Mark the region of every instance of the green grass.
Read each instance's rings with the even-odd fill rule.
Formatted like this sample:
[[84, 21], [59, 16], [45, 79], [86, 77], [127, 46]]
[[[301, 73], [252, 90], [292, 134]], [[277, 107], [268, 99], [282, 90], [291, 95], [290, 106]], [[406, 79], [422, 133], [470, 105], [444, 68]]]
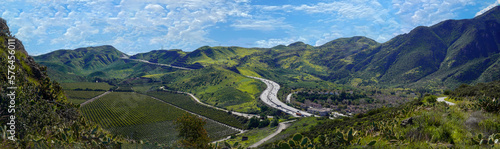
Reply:
[[276, 141], [283, 140], [295, 134], [296, 133], [302, 133], [311, 130], [311, 128], [312, 128], [317, 125], [319, 121], [317, 118], [313, 117], [305, 117], [307, 118], [303, 118], [296, 120], [298, 121], [293, 122], [291, 126], [284, 130], [280, 133], [265, 143], [263, 144], [268, 144]]
[[61, 86], [66, 90], [83, 89], [89, 89], [96, 90], [94, 89], [103, 90], [108, 90], [114, 86], [112, 86], [106, 83], [102, 82], [97, 83], [93, 82], [76, 82], [74, 83], [61, 83]]
[[[177, 133], [173, 122], [177, 117], [186, 112], [145, 95], [132, 92], [113, 92], [82, 107], [81, 110], [84, 116], [88, 119], [99, 124], [113, 133], [137, 140], [147, 140], [151, 142], [165, 143], [169, 144], [176, 140]], [[208, 120], [205, 128], [213, 141], [238, 132], [231, 129]]]
[[68, 101], [72, 102], [74, 104], [80, 104], [92, 98], [104, 93], [106, 91], [78, 91], [70, 90], [66, 90], [64, 91], [68, 99]]
[[258, 80], [252, 79], [225, 69], [217, 67], [209, 67], [201, 69], [188, 71], [180, 71], [168, 74], [162, 77], [162, 79], [166, 84], [167, 89], [192, 93], [196, 95], [199, 99], [205, 103], [219, 107], [229, 109], [228, 107], [240, 105], [240, 107], [245, 106], [252, 106], [244, 109], [237, 108], [233, 110], [240, 112], [246, 112], [250, 109], [258, 109], [258, 107], [252, 104], [258, 97], [265, 88], [265, 84]]
[[242, 121], [241, 120], [246, 118], [241, 117], [239, 118], [236, 116], [229, 114], [226, 112], [218, 110], [199, 104], [192, 99], [188, 96], [183, 94], [178, 94], [162, 91], [156, 91], [152, 92], [149, 92], [146, 94], [157, 98], [182, 108], [190, 111], [207, 117], [212, 119], [229, 125], [232, 126], [243, 129], [244, 125]]
[[[240, 146], [244, 148], [246, 148], [263, 139], [276, 131], [277, 127], [265, 127], [263, 128], [255, 128], [246, 132], [242, 134], [237, 135], [235, 138], [232, 138], [226, 141], [227, 142], [230, 144], [234, 144], [235, 142], [239, 142]], [[242, 137], [244, 136], [248, 137], [248, 140], [244, 141], [242, 141]]]

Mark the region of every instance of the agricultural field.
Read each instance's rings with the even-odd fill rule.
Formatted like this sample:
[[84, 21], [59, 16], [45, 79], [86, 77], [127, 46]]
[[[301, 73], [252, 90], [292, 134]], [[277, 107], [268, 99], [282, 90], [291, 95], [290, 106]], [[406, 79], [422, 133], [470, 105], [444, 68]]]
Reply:
[[102, 90], [106, 91], [113, 87], [107, 83], [101, 82], [97, 83], [93, 82], [76, 82], [72, 83], [61, 83], [62, 88], [66, 90], [72, 90], [79, 89], [83, 90], [87, 89], [98, 90]]
[[[88, 119], [100, 125], [110, 131], [128, 138], [139, 140], [146, 140], [150, 142], [166, 143], [168, 144], [176, 140], [176, 131], [173, 122], [177, 117], [182, 115], [185, 111], [179, 109], [145, 95], [131, 92], [113, 92], [82, 107], [81, 110], [84, 116]], [[236, 133], [236, 131], [213, 122], [207, 121], [206, 129], [211, 138], [215, 140]]]
[[188, 96], [183, 94], [169, 93], [171, 92], [161, 91], [156, 91], [152, 92], [148, 92], [147, 95], [149, 95], [182, 108], [201, 115], [205, 116], [209, 118], [229, 125], [235, 127], [243, 129], [244, 127], [244, 123], [246, 123], [246, 118], [242, 117], [238, 117], [223, 111], [218, 110], [199, 104], [193, 100]]
[[92, 98], [104, 93], [106, 91], [78, 91], [70, 90], [66, 90], [64, 91], [68, 99], [68, 100], [74, 104], [80, 104]]

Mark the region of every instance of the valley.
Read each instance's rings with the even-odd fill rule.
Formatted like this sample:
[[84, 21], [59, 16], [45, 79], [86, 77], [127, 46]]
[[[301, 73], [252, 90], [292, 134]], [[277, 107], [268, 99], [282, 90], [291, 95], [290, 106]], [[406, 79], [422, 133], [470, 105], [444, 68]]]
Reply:
[[[231, 148], [496, 148], [500, 145], [500, 5], [482, 14], [470, 19], [444, 21], [431, 26], [421, 26], [382, 43], [366, 37], [359, 36], [336, 39], [319, 46], [314, 46], [299, 42], [267, 48], [248, 48], [232, 46], [202, 46], [192, 51], [172, 50], [153, 50], [149, 52], [128, 55], [110, 45], [77, 48], [72, 50], [63, 49], [36, 56], [29, 56], [21, 42], [15, 43], [17, 48], [13, 58], [7, 58], [7, 39], [14, 38], [0, 19], [1, 78], [2, 93], [14, 84], [19, 86], [15, 89], [17, 99], [16, 108], [21, 110], [15, 114], [19, 142], [7, 142], [7, 127], [0, 127], [0, 148]], [[15, 80], [7, 78], [9, 67], [16, 67]], [[11, 105], [10, 99], [2, 94], [1, 106]], [[5, 120], [12, 114], [0, 109], [0, 119]]]

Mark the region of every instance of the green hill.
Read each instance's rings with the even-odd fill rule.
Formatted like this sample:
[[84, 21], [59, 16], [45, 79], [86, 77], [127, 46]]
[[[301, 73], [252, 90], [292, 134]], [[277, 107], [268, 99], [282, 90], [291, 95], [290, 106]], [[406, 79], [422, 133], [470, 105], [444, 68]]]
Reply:
[[0, 138], [0, 148], [119, 148], [121, 143], [126, 141], [111, 135], [98, 127], [94, 124], [91, 124], [83, 118], [75, 106], [67, 101], [60, 85], [49, 78], [46, 73], [46, 68], [37, 64], [33, 58], [29, 56], [20, 40], [12, 36], [7, 25], [6, 21], [0, 18], [0, 82], [1, 86], [0, 115], [0, 133], [3, 134]]
[[[71, 82], [94, 81], [95, 78], [100, 78], [109, 79], [116, 78], [121, 79], [138, 76], [176, 71], [177, 69], [144, 63], [126, 59], [119, 58], [127, 55], [110, 46], [99, 46], [97, 47], [92, 47], [80, 48], [73, 50], [60, 50], [34, 57], [37, 62], [48, 67], [48, 75], [60, 82]], [[140, 56], [139, 56], [137, 57], [145, 58]]]

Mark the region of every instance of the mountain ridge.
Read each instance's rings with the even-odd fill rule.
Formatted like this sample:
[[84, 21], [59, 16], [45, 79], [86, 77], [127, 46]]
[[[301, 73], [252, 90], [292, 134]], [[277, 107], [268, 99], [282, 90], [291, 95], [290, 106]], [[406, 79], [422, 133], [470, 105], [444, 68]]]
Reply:
[[[355, 81], [362, 85], [377, 85], [399, 87], [417, 87], [429, 83], [438, 88], [455, 87], [462, 83], [473, 83], [489, 81], [500, 79], [498, 67], [500, 60], [497, 56], [500, 52], [500, 32], [500, 5], [472, 19], [454, 20], [446, 20], [430, 26], [420, 26], [415, 28], [408, 33], [398, 35], [386, 42], [379, 43], [372, 39], [361, 36], [336, 39], [319, 46], [312, 46], [299, 41], [286, 46], [280, 45], [270, 48], [215, 47], [204, 46], [190, 52], [185, 52], [181, 50], [159, 50], [133, 55], [134, 58], [140, 58], [152, 62], [185, 66], [196, 64], [200, 66], [216, 65], [237, 70], [245, 75], [256, 74], [262, 75], [263, 71], [269, 71], [278, 73], [283, 69], [297, 73], [305, 73], [317, 78], [343, 84], [351, 84]], [[35, 57], [41, 59], [44, 55]]]

